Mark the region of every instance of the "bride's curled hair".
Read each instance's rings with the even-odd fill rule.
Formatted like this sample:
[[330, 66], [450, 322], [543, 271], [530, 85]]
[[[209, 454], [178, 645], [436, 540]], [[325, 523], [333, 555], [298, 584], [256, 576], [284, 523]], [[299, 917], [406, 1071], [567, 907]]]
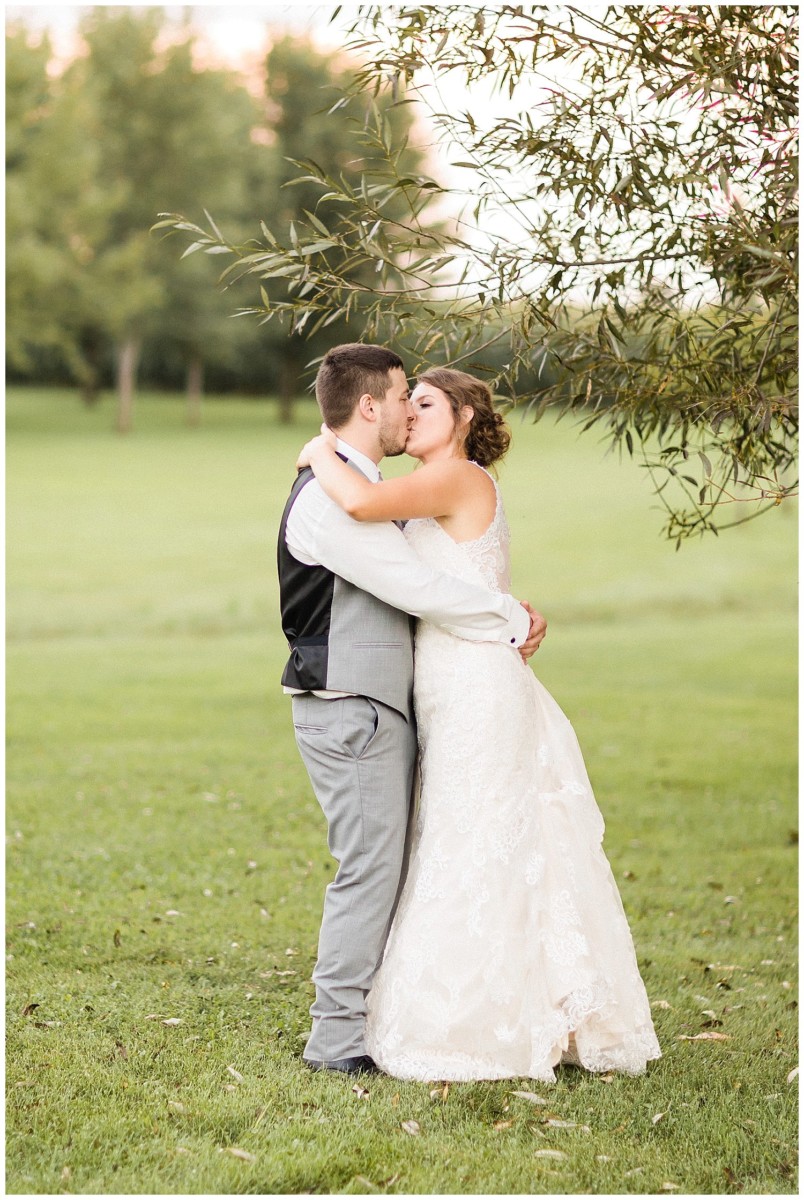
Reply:
[[429, 384], [443, 392], [449, 400], [457, 430], [460, 422], [461, 411], [466, 405], [474, 411], [464, 443], [464, 447], [467, 457], [486, 469], [503, 457], [509, 447], [511, 436], [509, 429], [502, 415], [494, 409], [492, 392], [486, 383], [462, 371], [443, 368], [434, 368], [417, 377], [417, 383]]

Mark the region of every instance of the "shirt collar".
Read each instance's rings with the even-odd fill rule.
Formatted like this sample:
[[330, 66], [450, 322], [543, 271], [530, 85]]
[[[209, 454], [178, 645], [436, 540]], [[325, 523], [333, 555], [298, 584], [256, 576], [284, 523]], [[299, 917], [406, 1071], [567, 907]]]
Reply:
[[336, 449], [354, 463], [371, 482], [377, 482], [382, 478], [377, 464], [367, 456], [350, 445], [342, 439], [338, 437]]

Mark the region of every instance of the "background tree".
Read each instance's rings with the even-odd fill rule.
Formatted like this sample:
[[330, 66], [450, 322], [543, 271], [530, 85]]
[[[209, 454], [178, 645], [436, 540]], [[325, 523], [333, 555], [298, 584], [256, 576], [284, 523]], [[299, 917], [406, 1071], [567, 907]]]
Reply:
[[[506, 363], [493, 379], [497, 387], [538, 414], [553, 404], [579, 411], [586, 427], [603, 424], [614, 443], [640, 455], [667, 510], [667, 533], [675, 539], [732, 524], [791, 495], [797, 424], [797, 173], [793, 150], [797, 118], [796, 10], [791, 6], [615, 6], [593, 15], [570, 6], [548, 7], [446, 5], [404, 9], [373, 6], [354, 19], [352, 47], [365, 61], [354, 87], [426, 107], [455, 164], [466, 169], [466, 187], [417, 180], [415, 197], [399, 159], [400, 145], [375, 107], [372, 139], [381, 152], [371, 188], [308, 164], [305, 174], [341, 214], [323, 254], [320, 230], [310, 221], [295, 222], [291, 235], [274, 224], [259, 254], [248, 248], [248, 266], [265, 280], [283, 280], [285, 308], [299, 327], [328, 313], [348, 317], [360, 303], [367, 338], [394, 336], [423, 362], [450, 361], [483, 369], [483, 344], [506, 342]], [[464, 202], [460, 217], [449, 230], [428, 228], [428, 200]], [[466, 82], [465, 105], [442, 100], [438, 82], [448, 74]], [[210, 250], [221, 249], [220, 239], [207, 230], [187, 229]], [[535, 356], [553, 363], [552, 379], [533, 379]], [[404, 196], [409, 216], [401, 225], [389, 208]], [[406, 264], [401, 285], [387, 270], [391, 262]]]
[[[93, 9], [80, 27], [89, 52], [68, 69], [71, 85], [93, 93], [95, 121], [90, 133], [99, 148], [100, 170], [119, 190], [106, 234], [95, 253], [117, 278], [113, 301], [106, 310], [105, 327], [117, 340], [119, 429], [130, 428], [132, 398], [143, 341], [156, 331], [176, 338], [185, 349], [189, 369], [197, 391], [202, 349], [210, 331], [210, 288], [191, 285], [164, 257], [148, 230], [154, 215], [168, 197], [188, 205], [204, 190], [221, 217], [242, 211], [247, 158], [254, 150], [249, 134], [256, 115], [248, 94], [228, 73], [193, 68], [191, 33], [165, 46], [159, 42], [164, 18], [160, 9]], [[220, 307], [220, 331], [226, 325]]]
[[[254, 136], [255, 130], [265, 133], [258, 104], [231, 72], [199, 69], [193, 65], [193, 44], [189, 40], [173, 48], [159, 77], [163, 98], [156, 103], [166, 115], [159, 152], [164, 170], [151, 183], [135, 221], [145, 218], [142, 229], [149, 229], [165, 195], [215, 195], [214, 206], [219, 218], [246, 237], [260, 210], [259, 197], [276, 194], [278, 160], [275, 150]], [[214, 263], [193, 258], [177, 264], [166, 256], [152, 236], [148, 245], [147, 268], [163, 281], [162, 303], [148, 326], [149, 341], [161, 343], [164, 352], [178, 362], [184, 375], [188, 424], [198, 424], [206, 363], [235, 369], [238, 359], [251, 353], [260, 335], [232, 318], [233, 298], [216, 285], [219, 272]], [[177, 176], [169, 189], [164, 174]]]
[[[366, 104], [354, 90], [354, 64], [333, 62], [333, 57], [319, 52], [305, 39], [284, 37], [273, 45], [265, 60], [265, 125], [270, 129], [278, 166], [268, 190], [259, 195], [263, 214], [284, 229], [293, 230], [298, 225], [316, 230], [317, 253], [326, 261], [330, 227], [340, 223], [340, 198], [322, 194], [319, 176], [348, 181], [351, 187], [367, 186], [385, 150], [365, 131]], [[282, 421], [291, 421], [294, 401], [302, 389], [311, 359], [319, 358], [334, 341], [358, 340], [364, 327], [352, 312], [332, 312], [327, 296], [311, 285], [306, 292], [308, 303], [320, 304], [315, 322], [303, 314], [292, 315], [286, 329], [278, 325], [265, 338], [262, 351], [279, 365], [274, 377]], [[421, 156], [406, 145], [412, 119], [406, 108], [394, 108], [385, 100], [379, 106], [390, 137], [402, 144], [400, 156], [406, 170], [416, 170]], [[281, 303], [281, 286], [266, 282], [262, 312], [269, 316], [286, 311]], [[388, 216], [403, 220], [407, 209], [403, 197], [393, 197]], [[366, 268], [357, 262], [345, 270], [351, 282], [366, 277]], [[299, 165], [306, 162], [316, 175], [310, 178], [299, 177]]]
[[162, 9], [103, 9], [90, 9], [78, 27], [85, 48], [58, 77], [48, 76], [49, 44], [36, 42], [23, 27], [14, 27], [7, 41], [8, 319], [8, 359], [11, 370], [33, 376], [70, 374], [90, 401], [113, 364], [118, 383], [118, 428], [129, 429], [137, 369], [143, 355], [149, 376], [187, 381], [190, 420], [197, 420], [205, 360], [233, 369], [244, 341], [256, 341], [230, 317], [235, 303], [215, 286], [219, 271], [210, 260], [180, 263], [165, 254], [148, 230], [165, 201], [190, 206], [203, 191], [222, 218], [243, 238], [258, 218], [262, 200], [276, 193], [275, 154], [253, 136], [262, 116], [235, 72], [201, 70], [195, 63], [191, 32], [167, 21]]
[[50, 42], [45, 38], [38, 44], [30, 44], [23, 29], [11, 27], [6, 39], [6, 285], [7, 304], [6, 349], [11, 365], [29, 366], [32, 346], [58, 344], [60, 337], [58, 322], [37, 320], [36, 309], [30, 298], [48, 277], [57, 278], [61, 271], [60, 255], [43, 253], [39, 233], [46, 219], [28, 200], [37, 193], [36, 183], [41, 175], [41, 153], [42, 136], [50, 115], [48, 108], [49, 88], [47, 65], [51, 53]]
[[115, 200], [115, 189], [99, 185], [98, 145], [85, 135], [92, 122], [92, 97], [89, 91], [67, 87], [64, 80], [50, 80], [46, 69], [52, 52], [47, 38], [32, 43], [23, 27], [13, 26], [6, 40], [6, 221], [7, 359], [11, 368], [28, 373], [41, 370], [43, 361], [63, 363], [89, 403], [96, 399], [102, 341], [91, 332], [103, 318], [107, 297], [93, 248], [104, 235]]

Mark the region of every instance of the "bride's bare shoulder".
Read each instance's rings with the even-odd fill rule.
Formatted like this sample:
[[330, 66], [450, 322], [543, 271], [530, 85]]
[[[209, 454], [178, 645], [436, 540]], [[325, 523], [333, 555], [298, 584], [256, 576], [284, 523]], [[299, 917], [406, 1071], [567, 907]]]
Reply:
[[454, 457], [419, 465], [416, 469], [416, 474], [422, 475], [426, 473], [433, 477], [438, 475], [464, 481], [468, 484], [477, 486], [482, 489], [488, 486], [494, 486], [490, 476], [486, 470], [474, 462], [464, 458]]
[[476, 462], [466, 459], [454, 460], [459, 464], [461, 476], [470, 487], [481, 493], [496, 494], [496, 488], [493, 478], [486, 469]]

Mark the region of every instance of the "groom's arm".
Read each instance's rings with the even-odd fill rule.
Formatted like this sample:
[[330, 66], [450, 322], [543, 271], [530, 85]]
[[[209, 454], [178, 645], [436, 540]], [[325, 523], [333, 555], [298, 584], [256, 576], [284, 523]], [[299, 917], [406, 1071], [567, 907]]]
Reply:
[[360, 523], [349, 517], [323, 493], [313, 479], [297, 498], [287, 522], [286, 541], [293, 556], [309, 565], [319, 564], [387, 603], [470, 641], [499, 641], [517, 648], [526, 646], [531, 636], [531, 616], [512, 596], [487, 590], [429, 566], [410, 547], [400, 529], [390, 523]]

